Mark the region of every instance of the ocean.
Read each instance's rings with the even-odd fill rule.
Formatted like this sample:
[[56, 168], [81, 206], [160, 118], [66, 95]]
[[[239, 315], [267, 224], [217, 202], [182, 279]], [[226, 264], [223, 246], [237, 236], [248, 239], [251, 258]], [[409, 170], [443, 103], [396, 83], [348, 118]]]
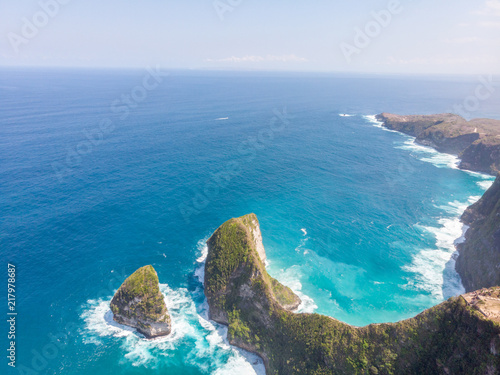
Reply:
[[[414, 143], [412, 137], [383, 129], [373, 116], [378, 113], [425, 114], [448, 112], [474, 93], [478, 77], [420, 77], [298, 73], [178, 71], [158, 72], [157, 67], [141, 70], [105, 70], [2, 68], [0, 75], [0, 250], [4, 265], [3, 279], [7, 281], [7, 262], [16, 265], [16, 369], [8, 369], [13, 374], [147, 374], [154, 370], [170, 374], [265, 374], [260, 358], [228, 345], [225, 328], [209, 320], [202, 282], [207, 239], [223, 221], [252, 212], [258, 215], [268, 258], [268, 273], [298, 293], [303, 302], [298, 311], [325, 314], [356, 326], [405, 319], [464, 291], [454, 267], [454, 242], [464, 234], [459, 218], [465, 208], [478, 199], [493, 181], [493, 177], [457, 169], [457, 158]], [[155, 266], [173, 323], [173, 333], [166, 338], [148, 341], [112, 320], [109, 304], [114, 292], [129, 274], [148, 263]], [[500, 118], [497, 93], [470, 116]], [[8, 349], [7, 335], [1, 340]]]

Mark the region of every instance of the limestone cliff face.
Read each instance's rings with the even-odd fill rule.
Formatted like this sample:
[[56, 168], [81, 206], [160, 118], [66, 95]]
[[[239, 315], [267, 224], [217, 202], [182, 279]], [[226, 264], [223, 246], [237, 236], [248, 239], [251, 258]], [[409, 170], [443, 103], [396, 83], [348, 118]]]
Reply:
[[489, 137], [477, 140], [469, 146], [460, 154], [461, 162], [460, 167], [463, 169], [481, 172], [491, 174], [498, 173], [500, 170], [500, 151], [499, 136]]
[[[230, 317], [233, 312], [232, 307], [237, 299], [241, 308], [253, 306], [267, 306], [271, 304], [278, 304], [289, 310], [296, 309], [301, 301], [289, 288], [284, 286], [269, 276], [265, 268], [264, 262], [266, 255], [262, 241], [262, 237], [258, 220], [255, 214], [251, 214], [238, 218], [234, 218], [221, 225], [207, 241], [208, 253], [205, 269], [205, 292], [210, 308], [210, 319], [226, 325], [230, 325]], [[264, 323], [269, 320], [268, 316], [263, 315], [259, 317]], [[255, 310], [255, 316], [260, 315], [260, 310]], [[260, 291], [265, 290], [264, 297]]]
[[466, 241], [462, 244], [458, 245], [459, 255], [456, 264], [456, 268], [462, 279], [463, 284], [467, 291], [471, 291], [482, 288], [500, 285], [500, 174], [492, 186], [488, 189], [480, 200], [468, 208], [464, 213], [461, 220], [470, 227], [466, 233]]
[[409, 115], [405, 116], [386, 113], [382, 113], [376, 117], [389, 129], [396, 130], [415, 137], [418, 143], [432, 147], [439, 151], [457, 155], [461, 158], [460, 168], [480, 172], [494, 174], [498, 173], [500, 169], [500, 121], [489, 119], [474, 119], [468, 122], [460, 116], [452, 114], [420, 115]]
[[[475, 308], [480, 305], [475, 296], [453, 298], [410, 319], [392, 324], [375, 324], [360, 328], [353, 327], [329, 317], [316, 314], [296, 314], [288, 311], [298, 303], [298, 298], [288, 289], [268, 275], [258, 253], [251, 233], [257, 218], [252, 214], [228, 221], [218, 228], [208, 242], [209, 251], [206, 264], [205, 290], [212, 318], [229, 326], [228, 337], [232, 344], [256, 353], [263, 358], [268, 375], [289, 374], [315, 375], [338, 374], [471, 374], [500, 374], [500, 326], [496, 319], [489, 319], [486, 312]], [[493, 307], [500, 302], [489, 301]], [[486, 290], [482, 295], [493, 295]]]
[[127, 325], [135, 328], [148, 338], [152, 338], [167, 335], [171, 332], [171, 323], [169, 314], [162, 295], [159, 289], [159, 282], [157, 274], [151, 265], [140, 268], [127, 278], [115, 294], [111, 302], [111, 308], [114, 320], [121, 324]]

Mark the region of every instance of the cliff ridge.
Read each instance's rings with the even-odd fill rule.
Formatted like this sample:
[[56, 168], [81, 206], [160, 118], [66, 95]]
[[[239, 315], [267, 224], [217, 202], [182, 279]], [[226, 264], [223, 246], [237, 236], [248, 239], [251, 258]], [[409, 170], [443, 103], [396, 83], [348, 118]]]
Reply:
[[251, 234], [258, 222], [256, 216], [253, 214], [230, 220], [220, 226], [208, 241], [209, 252], [207, 256], [205, 278], [205, 292], [209, 305], [211, 318], [228, 326], [228, 338], [230, 343], [259, 355], [264, 361], [268, 375], [310, 374], [315, 375], [338, 374], [419, 374], [499, 374], [500, 368], [500, 325], [494, 320], [490, 319], [464, 297], [452, 298], [410, 319], [395, 323], [375, 324], [360, 328], [354, 327], [329, 317], [316, 314], [299, 314], [289, 311], [297, 306], [299, 300], [291, 290], [269, 276], [259, 255]]

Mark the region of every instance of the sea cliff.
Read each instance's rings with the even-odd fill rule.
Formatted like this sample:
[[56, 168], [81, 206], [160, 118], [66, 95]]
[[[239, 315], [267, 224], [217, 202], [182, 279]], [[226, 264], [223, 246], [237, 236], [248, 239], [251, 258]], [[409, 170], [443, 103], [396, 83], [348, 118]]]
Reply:
[[463, 284], [467, 291], [471, 291], [482, 288], [500, 285], [500, 174], [493, 184], [484, 194], [479, 201], [466, 209], [461, 219], [469, 228], [465, 235], [466, 239], [464, 243], [458, 245], [459, 255], [456, 264], [456, 268], [462, 279]]
[[460, 116], [453, 114], [419, 115], [399, 115], [387, 113], [383, 113], [376, 116], [377, 120], [381, 121], [386, 128], [398, 131], [416, 137], [416, 142], [432, 147], [439, 151], [459, 156], [461, 161], [458, 168], [495, 175], [500, 171], [500, 120], [486, 119], [475, 119], [468, 121]]
[[[500, 120], [476, 119], [468, 121], [457, 115], [451, 114], [425, 115], [412, 115], [406, 116], [383, 113], [376, 117], [389, 129], [399, 131], [416, 137], [416, 142], [433, 147], [439, 151], [458, 155], [461, 159], [459, 167], [466, 170], [486, 173], [496, 175], [500, 168]], [[477, 203], [469, 207], [461, 217], [461, 221], [470, 227], [465, 234], [465, 242], [457, 246], [459, 253], [456, 263], [456, 269], [461, 277], [463, 285], [468, 292], [482, 288], [500, 285], [500, 176]]]
[[[210, 317], [219, 322], [228, 325], [228, 339], [232, 344], [258, 354], [264, 360], [267, 374], [420, 374], [497, 374], [500, 370], [500, 326], [496, 318], [488, 317], [489, 310], [477, 308], [483, 305], [476, 297], [467, 295], [452, 298], [410, 319], [392, 324], [374, 324], [360, 328], [351, 326], [329, 317], [316, 314], [296, 314], [291, 311], [298, 305], [299, 299], [291, 290], [270, 277], [265, 269], [254, 233], [260, 233], [256, 216], [252, 214], [230, 220], [220, 226], [208, 241], [208, 253], [205, 272], [205, 292], [210, 308]], [[485, 290], [482, 294], [500, 303], [496, 290]]]

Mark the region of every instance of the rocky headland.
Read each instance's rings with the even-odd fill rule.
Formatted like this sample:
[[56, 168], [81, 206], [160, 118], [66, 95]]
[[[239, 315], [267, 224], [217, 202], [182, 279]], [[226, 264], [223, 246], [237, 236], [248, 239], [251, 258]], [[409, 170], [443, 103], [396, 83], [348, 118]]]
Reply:
[[125, 280], [115, 294], [111, 302], [110, 306], [113, 313], [113, 318], [116, 322], [136, 328], [141, 333], [148, 338], [153, 338], [168, 335], [171, 331], [171, 320], [164, 300], [159, 288], [159, 280], [156, 272], [152, 266], [148, 265], [140, 268]]
[[415, 115], [402, 115], [383, 113], [376, 116], [377, 120], [381, 121], [386, 128], [398, 131], [416, 137], [416, 142], [432, 147], [439, 151], [456, 155], [462, 160], [458, 168], [495, 175], [500, 171], [500, 120], [486, 119], [475, 119], [468, 121], [460, 116], [453, 114]]
[[[230, 343], [259, 355], [263, 360], [268, 374], [313, 374], [317, 375], [336, 374], [498, 374], [500, 370], [500, 326], [496, 317], [488, 316], [493, 310], [486, 308], [479, 298], [467, 295], [452, 298], [410, 319], [390, 324], [374, 324], [360, 328], [351, 326], [329, 317], [316, 314], [299, 314], [291, 312], [300, 304], [299, 298], [288, 288], [269, 276], [262, 261], [263, 247], [255, 233], [261, 234], [256, 216], [252, 214], [230, 220], [220, 226], [208, 241], [208, 253], [205, 271], [205, 292], [210, 308], [210, 317], [220, 323], [228, 325], [228, 338]], [[500, 303], [496, 289], [481, 291], [480, 295], [493, 307]]]
[[[439, 151], [457, 155], [461, 159], [459, 167], [466, 170], [497, 175], [500, 168], [500, 121], [488, 119], [475, 119], [468, 121], [457, 115], [451, 114], [423, 115], [398, 115], [385, 113], [375, 116], [386, 128], [398, 131], [416, 137], [416, 142], [432, 147]], [[465, 289], [469, 292], [482, 288], [500, 285], [500, 174], [495, 182], [479, 201], [468, 208], [461, 217], [461, 221], [470, 227], [465, 234], [465, 242], [457, 246], [459, 253], [456, 263], [456, 269], [460, 276]]]

